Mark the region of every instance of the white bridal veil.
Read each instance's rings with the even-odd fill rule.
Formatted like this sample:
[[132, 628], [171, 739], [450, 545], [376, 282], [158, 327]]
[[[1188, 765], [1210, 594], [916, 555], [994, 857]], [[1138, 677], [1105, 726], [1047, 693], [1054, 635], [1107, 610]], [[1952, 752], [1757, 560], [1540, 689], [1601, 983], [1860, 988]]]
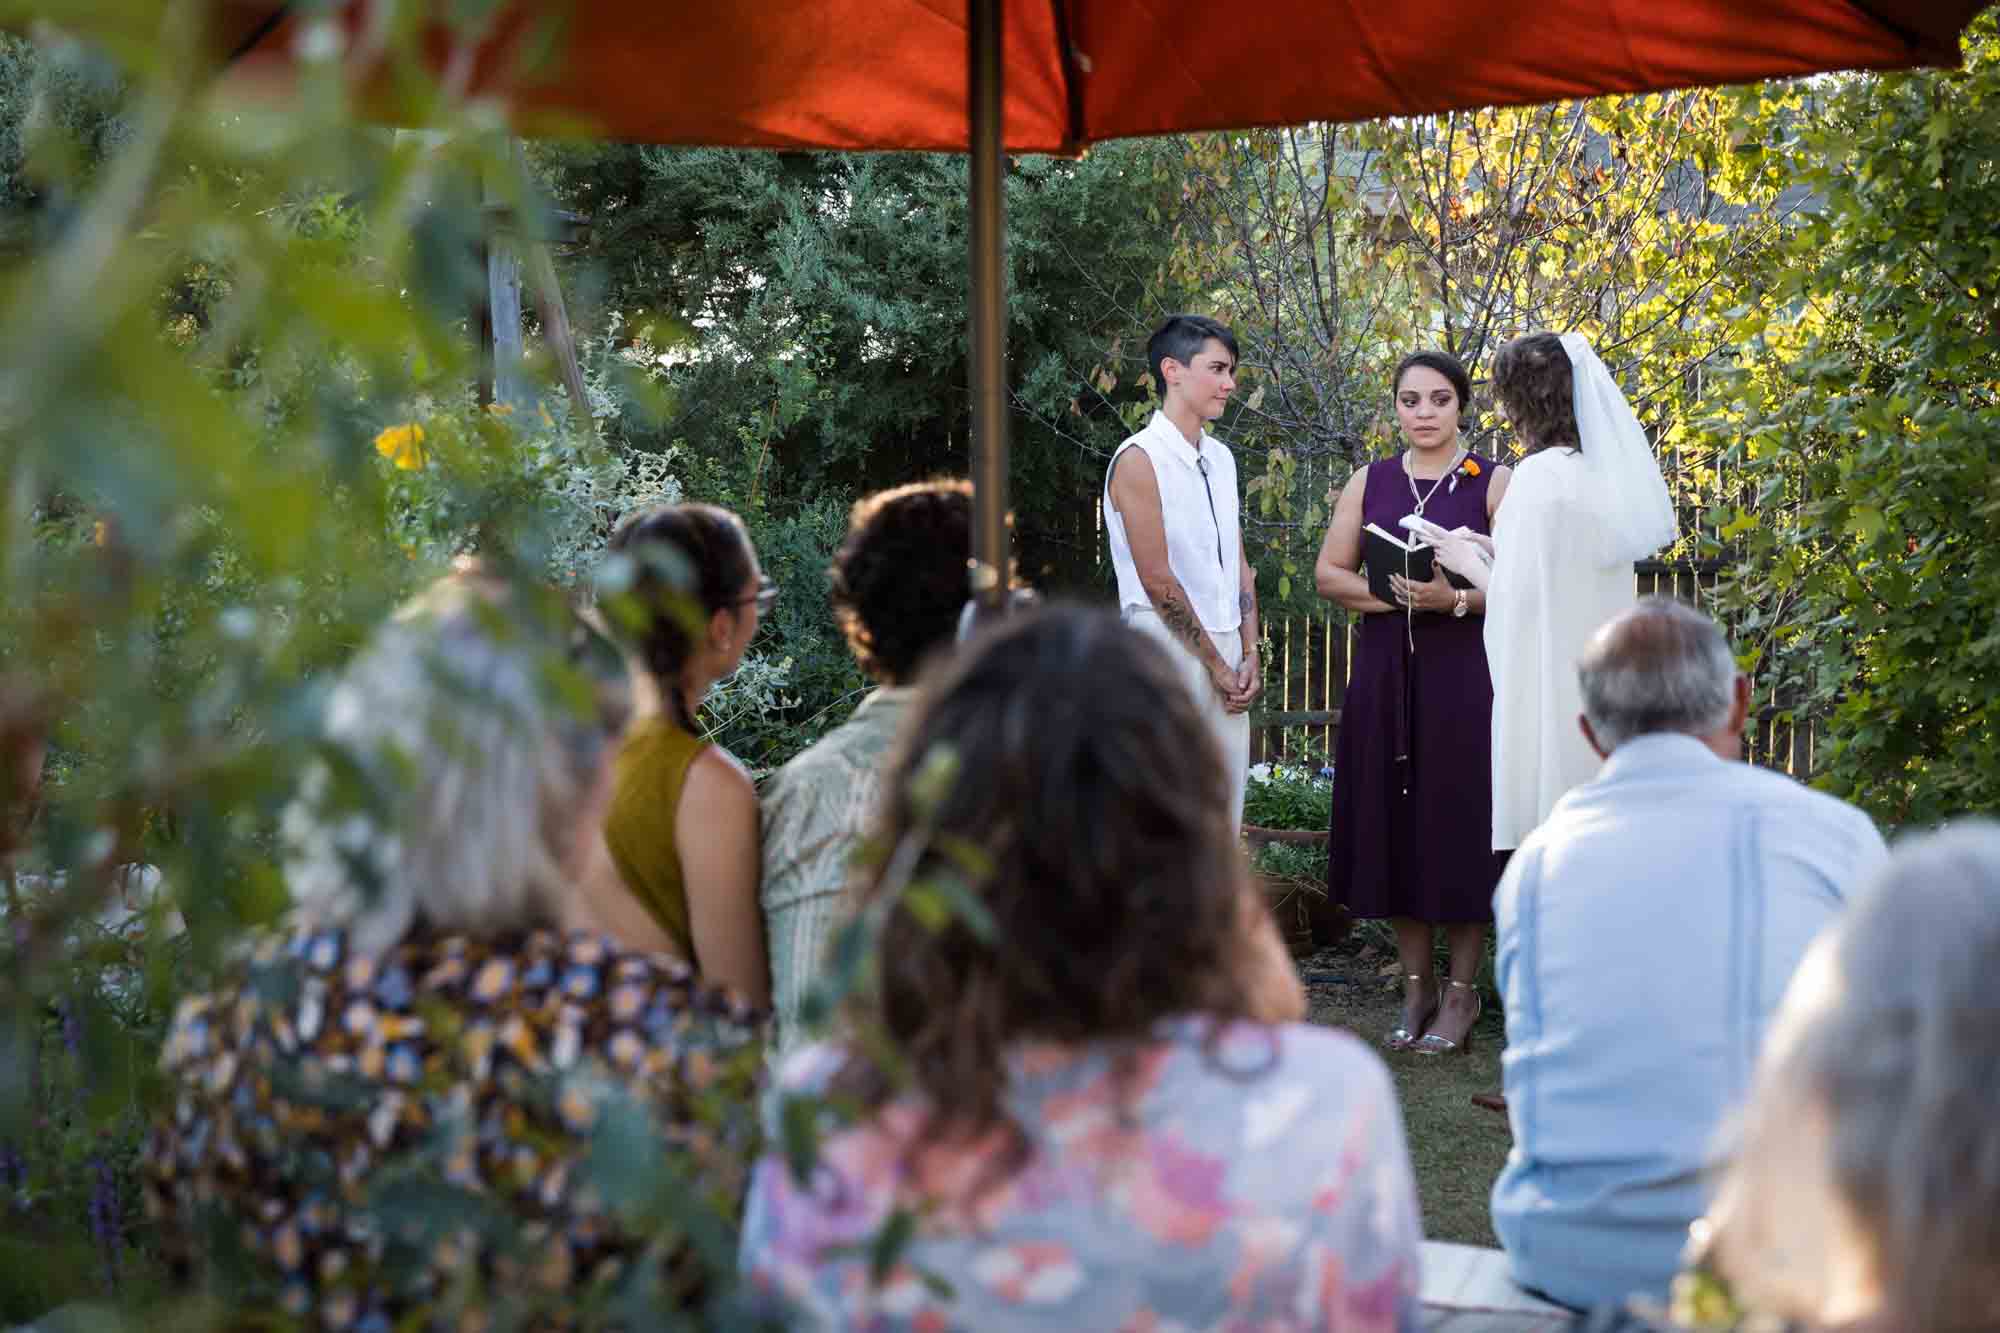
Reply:
[[1633, 563], [1675, 540], [1677, 523], [1668, 491], [1648, 441], [1622, 392], [1583, 336], [1571, 333], [1560, 339], [1571, 365], [1580, 450], [1549, 448], [1519, 461], [1494, 521], [1496, 556], [1488, 587], [1484, 638], [1493, 687], [1494, 848], [1516, 847], [1567, 790], [1595, 775], [1599, 761], [1576, 726], [1582, 703], [1574, 664], [1591, 633], [1637, 598]]
[[1571, 331], [1560, 338], [1571, 364], [1575, 413], [1581, 444], [1581, 462], [1586, 482], [1577, 494], [1597, 510], [1604, 546], [1603, 563], [1636, 562], [1677, 539], [1676, 515], [1654, 452], [1623, 393], [1584, 336]]

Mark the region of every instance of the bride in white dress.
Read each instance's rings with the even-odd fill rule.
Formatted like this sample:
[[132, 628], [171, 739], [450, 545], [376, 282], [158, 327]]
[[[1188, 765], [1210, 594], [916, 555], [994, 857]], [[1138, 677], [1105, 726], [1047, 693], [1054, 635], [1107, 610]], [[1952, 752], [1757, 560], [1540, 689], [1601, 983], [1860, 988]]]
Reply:
[[1651, 446], [1616, 382], [1581, 334], [1540, 334], [1516, 339], [1495, 357], [1492, 388], [1525, 452], [1494, 521], [1490, 569], [1471, 534], [1454, 534], [1439, 545], [1439, 558], [1455, 572], [1484, 581], [1488, 594], [1484, 639], [1493, 686], [1493, 847], [1515, 848], [1569, 788], [1593, 777], [1600, 762], [1581, 734], [1576, 658], [1592, 631], [1636, 599], [1634, 563], [1676, 540], [1675, 512]]

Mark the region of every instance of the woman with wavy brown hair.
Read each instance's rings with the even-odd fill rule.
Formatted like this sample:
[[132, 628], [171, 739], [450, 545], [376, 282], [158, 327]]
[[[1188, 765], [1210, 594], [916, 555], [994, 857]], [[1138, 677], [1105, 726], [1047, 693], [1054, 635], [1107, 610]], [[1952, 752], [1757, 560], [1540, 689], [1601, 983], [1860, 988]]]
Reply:
[[[850, 1009], [846, 1043], [806, 1048], [783, 1069], [783, 1090], [822, 1093], [859, 1109], [856, 1121], [830, 1129], [808, 1178], [778, 1156], [759, 1164], [747, 1210], [742, 1260], [754, 1283], [804, 1327], [1064, 1329], [1245, 1324], [1386, 1329], [1409, 1323], [1417, 1301], [1418, 1212], [1398, 1110], [1383, 1064], [1350, 1035], [1301, 1023], [1303, 998], [1232, 836], [1221, 753], [1162, 648], [1101, 611], [1051, 607], [1002, 624], [924, 684], [905, 723], [885, 787], [874, 848], [856, 882], [862, 919], [880, 922], [873, 983]], [[884, 1226], [909, 1233], [893, 1253], [872, 1246]]]
[[1582, 710], [1575, 662], [1596, 628], [1638, 599], [1633, 563], [1676, 539], [1676, 516], [1650, 442], [1611, 374], [1581, 334], [1536, 333], [1508, 342], [1495, 357], [1491, 387], [1524, 452], [1493, 528], [1494, 562], [1487, 584], [1484, 638], [1494, 697], [1492, 732], [1493, 849], [1512, 849], [1542, 821], [1565, 792], [1594, 775], [1600, 762], [1576, 725]]

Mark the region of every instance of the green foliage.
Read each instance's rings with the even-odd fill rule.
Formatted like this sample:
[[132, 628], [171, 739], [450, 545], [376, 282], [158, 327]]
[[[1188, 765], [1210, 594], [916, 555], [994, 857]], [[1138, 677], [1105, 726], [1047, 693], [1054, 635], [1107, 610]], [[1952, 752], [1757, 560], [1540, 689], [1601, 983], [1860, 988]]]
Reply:
[[[144, 40], [119, 40], [127, 78], [69, 91], [67, 69], [95, 58], [7, 39], [0, 50], [7, 211], [21, 244], [0, 272], [0, 328], [9, 410], [0, 422], [0, 875], [8, 921], [0, 971], [0, 1156], [9, 1206], [0, 1220], [0, 1315], [9, 1323], [77, 1299], [148, 1300], [154, 1284], [130, 1173], [143, 1123], [158, 1107], [158, 1025], [184, 988], [197, 988], [242, 931], [285, 910], [272, 829], [316, 743], [327, 677], [408, 592], [466, 552], [528, 582], [581, 585], [617, 513], [676, 492], [670, 453], [628, 457], [559, 407], [495, 414], [476, 405], [465, 313], [481, 294], [479, 179], [530, 199], [533, 191], [476, 123], [438, 141], [362, 127], [332, 70], [310, 67], [289, 113], [218, 115], [198, 94], [193, 34], [153, 22]], [[120, 886], [119, 866], [142, 858], [159, 866], [188, 934], [106, 942], [90, 924]], [[54, 746], [42, 808], [22, 839], [20, 763], [43, 737]], [[643, 382], [592, 409], [610, 427], [645, 400]], [[622, 370], [601, 347], [591, 369], [600, 397]], [[371, 800], [397, 801], [396, 776], [383, 772]]]
[[45, 214], [59, 215], [74, 202], [74, 187], [84, 184], [121, 138], [126, 126], [118, 114], [123, 89], [116, 69], [82, 45], [64, 44], [47, 51], [22, 36], [0, 32], [0, 247], [13, 248], [30, 243]]
[[[1988, 13], [1968, 33], [1965, 70], [1842, 80], [1765, 158], [1816, 193], [1819, 206], [1788, 238], [1762, 306], [1727, 325], [1741, 350], [1736, 368], [1712, 382], [1700, 426], [1737, 488], [1713, 514], [1716, 549], [1733, 560], [1722, 594], [1763, 698], [1823, 719], [1818, 782], [1893, 825], [1927, 824], [1959, 812], [2000, 808], [2000, 721], [1990, 684], [2000, 669], [2000, 497], [1993, 480], [2000, 463], [2000, 241], [1991, 224], [2000, 190], [2000, 28]], [[1773, 114], [1769, 106], [1745, 108], [1744, 143], [1763, 141]]]
[[[641, 448], [679, 442], [690, 460], [689, 493], [787, 516], [816, 499], [968, 470], [969, 405], [965, 376], [966, 207], [964, 159], [937, 155], [792, 154], [589, 145], [537, 149], [559, 201], [594, 218], [589, 246], [576, 265], [577, 284], [597, 307], [619, 310], [668, 356], [672, 408], [652, 423], [629, 422], [622, 437]], [[1043, 587], [1095, 586], [1101, 547], [1092, 509], [1108, 454], [1151, 400], [1139, 350], [1150, 325], [1185, 301], [1186, 288], [1155, 283], [1173, 240], [1166, 214], [1178, 184], [1172, 141], [1108, 145], [1075, 162], [1019, 158], [1007, 175], [1010, 378], [1014, 456], [1010, 478], [1021, 569]], [[802, 695], [814, 712], [833, 700]]]
[[71, 949], [56, 992], [39, 1010], [16, 1014], [3, 1041], [8, 1078], [32, 1084], [37, 1113], [30, 1122], [12, 1125], [0, 1146], [0, 1188], [7, 1202], [7, 1223], [0, 1232], [0, 1322], [22, 1323], [51, 1308], [115, 1289], [141, 1299], [157, 1290], [145, 1252], [146, 1226], [134, 1169], [155, 1084], [152, 1062], [164, 1015], [154, 997], [167, 993], [182, 949], [129, 927], [121, 931], [81, 922], [71, 931]]
[[1253, 868], [1264, 875], [1304, 885], [1325, 885], [1329, 864], [1328, 844], [1322, 842], [1310, 844], [1268, 843], [1256, 849], [1252, 859]]
[[1666, 456], [1670, 481], [1689, 495], [1714, 481], [1705, 459], [1677, 457], [1684, 442], [1674, 410], [1682, 387], [1725, 348], [1707, 321], [1754, 292], [1762, 258], [1801, 199], [1775, 165], [1742, 151], [1741, 103], [1761, 104], [1772, 127], [1799, 110], [1802, 93], [1776, 86], [1759, 91], [1657, 94], [1386, 121], [1202, 136], [1187, 140], [1185, 206], [1171, 273], [1208, 289], [1244, 345], [1241, 401], [1221, 433], [1243, 449], [1252, 554], [1267, 574], [1266, 609], [1317, 613], [1310, 571], [1339, 490], [1355, 468], [1402, 448], [1389, 399], [1392, 368], [1408, 351], [1435, 346], [1459, 356], [1473, 377], [1475, 416], [1463, 424], [1466, 441], [1505, 462], [1514, 448], [1483, 387], [1491, 354], [1509, 338], [1541, 329], [1584, 332], [1620, 375]]
[[846, 533], [847, 505], [832, 496], [812, 500], [788, 516], [776, 519], [760, 509], [744, 515], [766, 574], [780, 584], [779, 602], [760, 624], [752, 655], [733, 679], [721, 683], [708, 702], [704, 718], [718, 741], [753, 768], [775, 768], [845, 719], [870, 688], [834, 620], [827, 594], [827, 571], [833, 551]]
[[[0, 811], [11, 811], [21, 748], [49, 736], [51, 784], [23, 844], [7, 822], [0, 858], [57, 889], [10, 903], [0, 994], [0, 1157], [14, 1206], [0, 1221], [0, 1249], [43, 1262], [0, 1264], [0, 1312], [11, 1322], [63, 1302], [153, 1295], [129, 1174], [140, 1131], [161, 1096], [154, 1070], [160, 1018], [243, 934], [287, 907], [272, 831], [316, 742], [327, 678], [403, 597], [466, 553], [524, 580], [582, 590], [615, 517], [646, 503], [700, 495], [741, 510], [783, 595], [746, 666], [709, 701], [709, 724], [752, 763], [778, 763], [844, 715], [865, 688], [826, 607], [824, 570], [853, 495], [874, 484], [963, 467], [963, 163], [941, 159], [603, 152], [651, 191], [596, 210], [600, 239], [633, 225], [622, 246], [585, 255], [570, 278], [601, 299], [578, 304], [587, 411], [574, 414], [553, 385], [510, 412], [480, 407], [467, 313], [483, 296], [481, 182], [532, 221], [545, 204], [474, 110], [438, 101], [441, 134], [405, 135], [363, 127], [335, 70], [308, 59], [287, 112], [216, 112], [201, 92], [192, 34], [146, 24], [142, 5], [91, 10], [95, 31], [124, 62], [115, 75], [83, 46], [0, 45], [0, 205], [18, 250], [0, 276], [8, 406], [0, 436]], [[1043, 571], [1094, 569], [1098, 542], [1086, 516], [1103, 454], [1124, 430], [1111, 396], [1084, 383], [1164, 243], [1157, 206], [1173, 184], [1142, 145], [1075, 163], [1020, 163], [1013, 174], [1020, 512]], [[690, 1238], [725, 1301], [734, 1251], [729, 1211], [694, 1196], [614, 1106], [592, 1167], [661, 1239]], [[127, 945], [120, 1003], [103, 1002], [104, 946], [79, 944], [124, 862], [157, 863], [189, 931]], [[501, 1224], [417, 1162], [378, 1202], [417, 1228]], [[982, 929], [968, 848], [954, 873], [907, 884], [912, 912]], [[636, 1288], [605, 1294], [633, 1323], [737, 1326]], [[874, 932], [845, 937], [820, 1003], [833, 1008], [868, 975]], [[560, 151], [545, 156], [568, 200], [604, 199]], [[384, 772], [358, 800], [395, 802], [397, 776]]]
[[1252, 766], [1246, 786], [1243, 821], [1247, 825], [1280, 829], [1322, 830], [1331, 827], [1332, 783], [1330, 777], [1299, 766], [1274, 763]]
[[[705, 719], [719, 741], [757, 768], [776, 766], [849, 714], [866, 690], [827, 608], [825, 571], [853, 498], [876, 487], [967, 471], [969, 419], [965, 371], [965, 162], [949, 156], [796, 154], [563, 143], [531, 149], [560, 203], [591, 218], [590, 241], [569, 264], [580, 326], [607, 330], [586, 352], [606, 438], [634, 459], [669, 450], [686, 494], [743, 513], [767, 569], [784, 590], [743, 668], [711, 697]], [[1096, 587], [1103, 552], [1093, 510], [1106, 458], [1152, 401], [1139, 350], [1147, 329], [1176, 299], [1155, 277], [1173, 241], [1164, 217], [1177, 182], [1172, 142], [1113, 145], [1076, 162], [1016, 160], [1008, 178], [1013, 465], [1010, 472], [1019, 568], [1044, 589]]]

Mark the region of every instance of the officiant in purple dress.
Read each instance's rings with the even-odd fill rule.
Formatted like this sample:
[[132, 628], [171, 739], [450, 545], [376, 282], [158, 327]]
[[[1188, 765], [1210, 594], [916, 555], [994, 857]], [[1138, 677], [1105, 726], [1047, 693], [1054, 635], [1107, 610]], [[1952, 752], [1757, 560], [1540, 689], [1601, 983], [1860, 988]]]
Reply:
[[[1403, 359], [1394, 378], [1395, 411], [1406, 450], [1355, 472], [1340, 495], [1314, 570], [1319, 595], [1360, 614], [1336, 744], [1328, 891], [1357, 917], [1392, 921], [1405, 990], [1401, 1022], [1385, 1039], [1389, 1048], [1436, 1055], [1464, 1051], [1481, 1009], [1476, 983], [1492, 896], [1507, 855], [1491, 851], [1491, 714], [1493, 697], [1483, 642], [1484, 591], [1455, 586], [1425, 552], [1411, 560], [1430, 575], [1416, 580], [1395, 572], [1374, 581], [1393, 601], [1373, 592], [1363, 553], [1403, 560], [1388, 543], [1363, 536], [1370, 525], [1397, 539], [1410, 538], [1400, 520], [1414, 513], [1442, 528], [1487, 534], [1506, 488], [1509, 470], [1465, 448], [1458, 432], [1470, 415], [1470, 381], [1460, 362], [1445, 353], [1424, 350]], [[1434, 929], [1447, 933], [1450, 973], [1441, 985], [1434, 966]]]

